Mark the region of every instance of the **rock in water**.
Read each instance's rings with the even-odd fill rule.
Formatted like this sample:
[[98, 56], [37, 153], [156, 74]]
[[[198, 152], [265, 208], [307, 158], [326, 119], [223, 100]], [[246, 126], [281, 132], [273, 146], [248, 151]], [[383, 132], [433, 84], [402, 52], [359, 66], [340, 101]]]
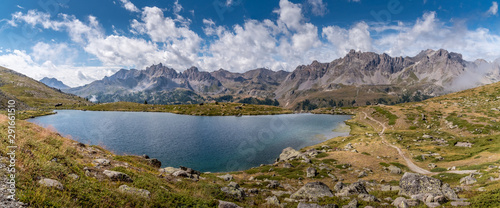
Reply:
[[297, 151], [290, 147], [284, 148], [278, 159], [279, 163], [281, 161], [287, 161], [292, 160], [300, 156], [302, 154], [298, 151]]
[[53, 187], [59, 190], [63, 190], [64, 188], [64, 186], [58, 181], [53, 179], [45, 178], [40, 180], [37, 182], [43, 186], [49, 187]]
[[305, 185], [298, 190], [298, 191], [291, 195], [292, 200], [293, 199], [315, 199], [323, 197], [332, 197], [334, 196], [328, 186], [321, 182], [310, 182]]
[[133, 182], [133, 180], [126, 174], [121, 172], [115, 171], [106, 170], [102, 172], [105, 175], [113, 181]]
[[148, 190], [135, 188], [134, 187], [130, 187], [126, 185], [121, 185], [118, 189], [120, 192], [134, 195], [146, 198], [150, 198], [150, 192]]

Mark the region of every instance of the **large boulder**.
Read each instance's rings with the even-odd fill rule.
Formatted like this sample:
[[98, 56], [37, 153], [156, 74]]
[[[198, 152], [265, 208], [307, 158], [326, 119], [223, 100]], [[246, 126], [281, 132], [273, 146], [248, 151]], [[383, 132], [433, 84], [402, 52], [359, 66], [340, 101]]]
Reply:
[[349, 185], [344, 185], [341, 190], [337, 193], [335, 195], [340, 197], [345, 196], [355, 195], [362, 194], [368, 194], [368, 192], [362, 182], [356, 182]]
[[291, 195], [292, 200], [293, 199], [315, 199], [323, 197], [332, 197], [334, 196], [328, 186], [321, 182], [310, 182], [305, 185], [298, 190], [298, 191]]
[[64, 186], [59, 181], [52, 179], [46, 178], [44, 178], [40, 180], [39, 179], [38, 183], [43, 186], [47, 187], [51, 187], [55, 188], [59, 190], [63, 190], [64, 188]]
[[223, 179], [224, 181], [228, 181], [233, 180], [233, 176], [229, 174], [225, 174], [227, 175], [218, 176], [216, 177]]
[[105, 175], [110, 179], [113, 181], [131, 182], [133, 182], [133, 181], [127, 174], [120, 172], [116, 171], [104, 170], [103, 173]]
[[164, 167], [166, 168], [159, 169], [159, 171], [164, 173], [171, 174], [172, 174], [177, 171], [181, 170], [180, 168], [168, 167]]
[[278, 162], [283, 161], [287, 161], [292, 160], [299, 157], [302, 154], [298, 151], [297, 151], [290, 147], [286, 147], [288, 148], [283, 149], [282, 153], [279, 155]]
[[450, 187], [448, 184], [443, 184], [441, 180], [434, 178], [414, 173], [410, 173], [406, 172], [403, 176], [400, 181], [399, 185], [400, 189], [399, 191], [399, 195], [411, 196], [416, 195], [432, 194], [436, 196], [440, 196], [441, 195], [446, 197], [447, 199], [452, 200], [458, 198], [454, 191]]
[[134, 187], [130, 187], [126, 185], [121, 185], [118, 189], [119, 192], [125, 193], [129, 194], [146, 198], [150, 198], [150, 192], [148, 190], [135, 188]]

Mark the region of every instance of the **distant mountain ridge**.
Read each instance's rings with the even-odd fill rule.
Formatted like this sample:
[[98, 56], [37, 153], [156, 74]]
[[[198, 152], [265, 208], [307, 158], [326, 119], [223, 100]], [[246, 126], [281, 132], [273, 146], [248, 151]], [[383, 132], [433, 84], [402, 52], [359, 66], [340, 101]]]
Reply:
[[[300, 65], [293, 72], [277, 71], [261, 68], [252, 70], [242, 73], [235, 73], [222, 69], [211, 72], [200, 71], [195, 67], [191, 67], [183, 72], [179, 72], [162, 64], [153, 65], [143, 70], [121, 70], [109, 77], [96, 81], [84, 86], [65, 90], [70, 93], [85, 97], [96, 96], [100, 102], [112, 102], [122, 100], [140, 102], [147, 100], [163, 104], [182, 103], [188, 101], [192, 103], [207, 101], [219, 96], [229, 95], [234, 96], [278, 99], [284, 107], [306, 110], [305, 103], [314, 107], [328, 107], [335, 106], [340, 102], [344, 105], [361, 105], [384, 102], [389, 103], [416, 101], [430, 97], [460, 90], [461, 82], [467, 83], [469, 88], [494, 82], [500, 80], [500, 68], [498, 62], [490, 63], [480, 59], [473, 62], [464, 61], [461, 54], [446, 51], [445, 49], [436, 50], [427, 49], [412, 57], [392, 57], [386, 54], [379, 54], [371, 52], [357, 52], [353, 49], [344, 57], [325, 63], [314, 61], [309, 65]], [[191, 98], [183, 101], [176, 98], [165, 103], [160, 96], [170, 96], [174, 91], [177, 96], [187, 95]], [[467, 73], [480, 74], [482, 75], [473, 81], [467, 79]], [[479, 69], [488, 67], [488, 72]]]
[[50, 87], [52, 87], [58, 89], [66, 89], [70, 88], [70, 87], [66, 85], [61, 81], [55, 78], [51, 78], [45, 77], [39, 81], [45, 84]]

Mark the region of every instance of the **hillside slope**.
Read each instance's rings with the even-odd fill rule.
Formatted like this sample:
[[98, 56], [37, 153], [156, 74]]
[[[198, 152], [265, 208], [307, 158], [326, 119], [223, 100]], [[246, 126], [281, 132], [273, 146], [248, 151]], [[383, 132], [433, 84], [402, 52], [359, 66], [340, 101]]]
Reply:
[[54, 88], [49, 87], [42, 83], [12, 70], [0, 66], [0, 102], [1, 100], [0, 107], [5, 108], [7, 104], [6, 100], [11, 99], [17, 100], [17, 107], [19, 110], [28, 109], [53, 109], [57, 103], [61, 103], [65, 107], [73, 107], [92, 104], [91, 103], [80, 97], [62, 92]]

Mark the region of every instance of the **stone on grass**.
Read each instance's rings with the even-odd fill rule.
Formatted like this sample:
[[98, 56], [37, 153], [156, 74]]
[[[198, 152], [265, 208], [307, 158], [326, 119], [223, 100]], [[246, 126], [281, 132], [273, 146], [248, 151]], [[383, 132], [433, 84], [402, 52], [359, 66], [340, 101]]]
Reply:
[[46, 178], [44, 178], [40, 180], [39, 179], [38, 183], [43, 186], [47, 187], [51, 187], [55, 188], [59, 190], [63, 190], [64, 188], [64, 186], [59, 181], [52, 179]]
[[121, 185], [118, 189], [120, 192], [129, 194], [146, 198], [150, 198], [150, 192], [148, 190], [136, 188], [134, 187], [130, 187], [126, 185]]
[[328, 186], [321, 182], [309, 182], [298, 190], [298, 191], [291, 195], [292, 200], [293, 199], [315, 199], [323, 197], [332, 197], [334, 196]]
[[103, 173], [105, 175], [113, 181], [131, 182], [133, 182], [133, 181], [127, 174], [120, 172], [116, 171], [104, 170]]

